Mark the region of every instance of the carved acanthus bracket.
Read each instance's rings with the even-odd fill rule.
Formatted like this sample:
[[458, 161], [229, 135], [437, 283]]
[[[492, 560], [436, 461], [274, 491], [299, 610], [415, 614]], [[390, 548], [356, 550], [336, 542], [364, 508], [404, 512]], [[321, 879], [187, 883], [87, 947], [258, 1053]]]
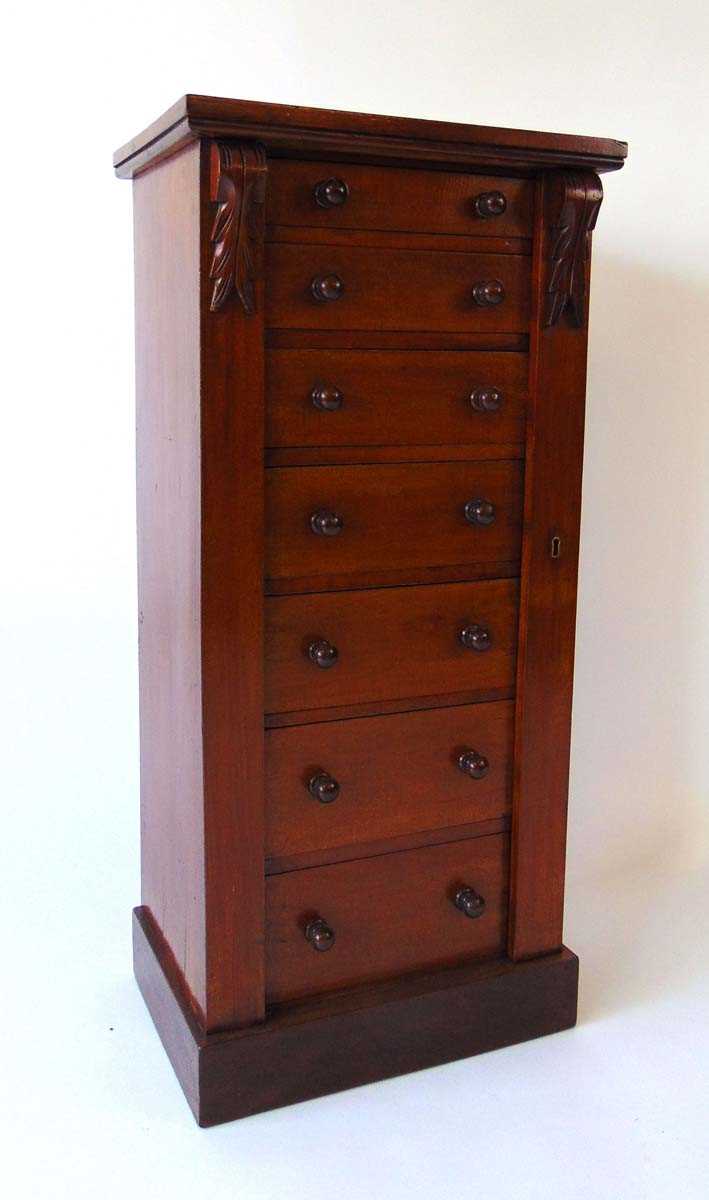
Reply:
[[601, 181], [595, 173], [587, 171], [569, 171], [550, 174], [546, 187], [546, 222], [548, 233], [548, 281], [546, 287], [544, 321], [546, 327], [555, 325], [567, 308], [572, 321], [579, 327], [583, 327], [586, 320], [589, 274], [591, 234], [595, 226], [603, 195]]
[[255, 287], [257, 266], [259, 259], [258, 245], [261, 235], [266, 187], [266, 156], [264, 147], [258, 143], [228, 143], [214, 142], [211, 147], [210, 180], [210, 197], [218, 206], [211, 233], [212, 255], [209, 277], [212, 284], [211, 311], [222, 308], [234, 290], [248, 316], [256, 310]]

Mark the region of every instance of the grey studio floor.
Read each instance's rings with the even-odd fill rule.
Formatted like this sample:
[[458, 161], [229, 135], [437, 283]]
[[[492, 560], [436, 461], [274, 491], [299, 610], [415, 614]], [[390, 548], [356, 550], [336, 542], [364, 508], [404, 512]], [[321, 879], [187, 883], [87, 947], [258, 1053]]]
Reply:
[[[64, 860], [67, 895], [56, 896], [37, 877], [22, 929], [10, 928], [4, 949], [16, 985], [4, 1023], [4, 1176], [14, 1173], [12, 1200], [125, 1196], [257, 1200], [355, 1200], [398, 1196], [586, 1200], [705, 1197], [709, 1163], [707, 1148], [707, 963], [697, 949], [709, 897], [706, 883], [691, 875], [568, 883], [567, 940], [582, 960], [580, 1022], [571, 1032], [208, 1130], [196, 1128], [130, 975], [128, 915], [119, 905], [108, 862], [95, 855], [87, 868], [78, 851]], [[36, 936], [50, 949], [37, 954]]]

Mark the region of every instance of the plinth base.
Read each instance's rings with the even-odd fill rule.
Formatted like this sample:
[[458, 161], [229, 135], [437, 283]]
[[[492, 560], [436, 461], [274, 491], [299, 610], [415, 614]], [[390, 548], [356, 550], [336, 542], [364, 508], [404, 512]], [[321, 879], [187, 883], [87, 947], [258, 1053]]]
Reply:
[[578, 958], [568, 949], [529, 962], [496, 961], [419, 975], [279, 1007], [263, 1023], [236, 1031], [204, 1034], [182, 996], [162, 938], [147, 908], [136, 908], [133, 915], [134, 967], [138, 983], [164, 1046], [199, 1125], [208, 1126], [473, 1055], [572, 1027], [577, 1017]]

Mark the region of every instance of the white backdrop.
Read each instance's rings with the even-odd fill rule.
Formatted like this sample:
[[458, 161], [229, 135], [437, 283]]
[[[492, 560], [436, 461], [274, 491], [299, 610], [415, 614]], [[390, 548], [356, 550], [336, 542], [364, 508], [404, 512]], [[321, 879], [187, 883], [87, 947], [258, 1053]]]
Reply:
[[[701, 0], [596, 0], [592, 3], [455, 0], [360, 0], [354, 5], [291, 0], [123, 1], [120, 6], [41, 2], [6, 19], [4, 79], [5, 329], [2, 447], [4, 578], [0, 599], [6, 820], [0, 846], [9, 917], [3, 939], [9, 1058], [7, 1116], [21, 1169], [13, 1196], [164, 1195], [320, 1196], [410, 1193], [443, 1196], [463, 1188], [490, 1196], [549, 1196], [558, 1169], [564, 1196], [666, 1196], [665, 1173], [674, 1172], [674, 1196], [699, 1196], [703, 1128], [692, 1130], [693, 1071], [702, 1044], [696, 1010], [696, 938], [706, 936], [706, 919], [692, 916], [699, 874], [709, 861], [709, 623], [707, 619], [709, 382], [709, 161], [707, 157], [709, 18]], [[585, 1024], [569, 1035], [210, 1132], [194, 1131], [129, 978], [128, 916], [139, 896], [133, 393], [131, 188], [111, 175], [111, 152], [187, 91], [319, 106], [618, 137], [631, 143], [627, 168], [608, 177], [595, 242], [569, 844], [567, 941], [586, 953]], [[648, 1098], [675, 1074], [671, 1114]], [[683, 1050], [666, 1031], [690, 1036]], [[611, 1056], [620, 1074], [603, 1081]]]

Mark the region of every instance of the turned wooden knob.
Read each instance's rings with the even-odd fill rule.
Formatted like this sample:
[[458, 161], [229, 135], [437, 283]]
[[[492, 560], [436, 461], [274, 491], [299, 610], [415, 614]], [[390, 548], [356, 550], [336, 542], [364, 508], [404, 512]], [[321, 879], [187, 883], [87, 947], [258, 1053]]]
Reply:
[[344, 398], [343, 394], [336, 386], [318, 383], [313, 386], [310, 394], [310, 398], [313, 406], [322, 411], [331, 412], [337, 411], [341, 408]]
[[335, 941], [335, 934], [333, 929], [329, 926], [325, 920], [320, 917], [316, 917], [309, 921], [305, 929], [305, 937], [315, 950], [323, 952], [331, 949]]
[[316, 639], [309, 644], [307, 652], [311, 662], [319, 668], [324, 670], [329, 669], [337, 663], [339, 656], [337, 648], [325, 639]]
[[465, 774], [474, 779], [482, 779], [489, 773], [489, 761], [485, 756], [476, 750], [472, 749], [467, 749], [460, 754], [457, 761], [458, 768]]
[[499, 191], [490, 191], [481, 193], [474, 199], [474, 210], [479, 217], [488, 218], [499, 216], [505, 212], [507, 206], [506, 199], [503, 193]]
[[469, 918], [478, 918], [483, 914], [485, 907], [485, 899], [471, 887], [465, 886], [461, 886], [457, 891], [454, 897], [454, 905]]
[[349, 197], [349, 187], [344, 180], [334, 177], [318, 182], [314, 188], [314, 196], [317, 204], [324, 209], [342, 206]]
[[340, 785], [338, 781], [326, 771], [319, 770], [312, 775], [308, 782], [308, 790], [313, 798], [324, 804], [330, 803], [336, 800], [340, 793]]
[[466, 521], [470, 524], [485, 527], [489, 526], [495, 522], [495, 508], [492, 502], [483, 498], [476, 498], [467, 502], [464, 507], [464, 513]]
[[344, 521], [340, 515], [330, 510], [321, 509], [313, 513], [310, 517], [310, 526], [312, 531], [319, 536], [332, 537], [339, 535], [344, 527]]
[[470, 395], [470, 405], [478, 412], [486, 413], [497, 412], [501, 407], [503, 403], [503, 394], [496, 387], [482, 387], [474, 390]]
[[459, 641], [465, 647], [478, 652], [483, 652], [489, 650], [492, 644], [492, 637], [488, 628], [478, 624], [471, 624], [463, 627], [459, 633]]
[[338, 275], [332, 273], [321, 276], [316, 276], [311, 283], [311, 292], [315, 300], [319, 302], [332, 302], [340, 299], [344, 292], [344, 284]]
[[479, 281], [473, 286], [472, 295], [474, 302], [481, 307], [491, 307], [499, 305], [505, 298], [505, 291], [503, 283], [498, 280], [490, 280], [486, 281]]

